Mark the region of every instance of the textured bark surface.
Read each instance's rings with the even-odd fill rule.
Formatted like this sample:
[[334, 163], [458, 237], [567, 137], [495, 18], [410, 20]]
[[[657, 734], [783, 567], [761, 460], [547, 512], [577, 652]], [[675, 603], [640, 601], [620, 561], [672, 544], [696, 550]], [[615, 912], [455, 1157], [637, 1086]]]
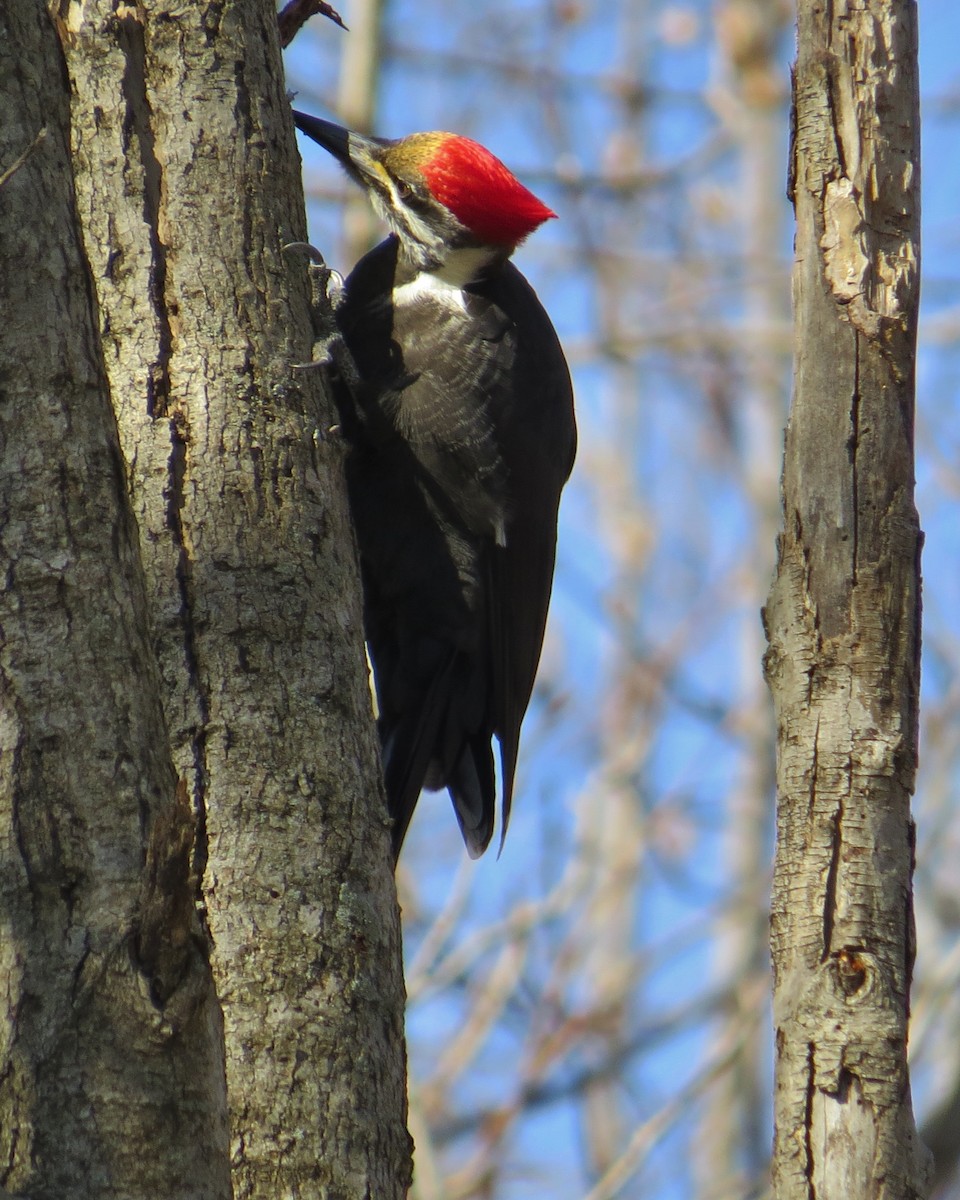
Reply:
[[178, 995], [164, 1011], [152, 999], [153, 981], [136, 971], [136, 936], [145, 840], [173, 812], [176, 781], [164, 727], [159, 678], [148, 635], [146, 596], [113, 413], [100, 357], [93, 291], [79, 236], [70, 166], [69, 103], [63, 60], [52, 21], [32, 2], [5, 8], [5, 35], [0, 45], [0, 172], [35, 145], [0, 190], [0, 555], [5, 573], [0, 600], [0, 810], [2, 917], [0, 948], [0, 1187], [38, 1199], [224, 1197], [229, 1187], [221, 1037], [209, 967], [193, 941], [200, 928], [190, 903], [167, 964]]
[[916, 11], [913, 0], [800, 0], [792, 178], [797, 227], [794, 297], [797, 334], [794, 399], [787, 436], [783, 482], [784, 516], [778, 571], [765, 614], [770, 644], [766, 665], [778, 720], [778, 841], [773, 894], [772, 945], [775, 971], [776, 1083], [775, 1195], [787, 1198], [910, 1197], [925, 1195], [927, 1157], [915, 1134], [906, 1061], [909, 990], [914, 951], [912, 897], [913, 830], [909, 806], [917, 763], [920, 622], [919, 527], [913, 500], [914, 355], [919, 284], [919, 144]]
[[[133, 1126], [125, 1145], [99, 1147], [108, 1176], [116, 1153], [136, 1160], [152, 1184], [44, 1191], [33, 1182], [36, 1195], [227, 1196], [248, 1197], [400, 1197], [409, 1174], [409, 1144], [404, 1125], [403, 991], [398, 917], [363, 651], [356, 569], [341, 480], [341, 448], [325, 435], [330, 423], [318, 375], [291, 369], [311, 356], [305, 263], [281, 247], [304, 236], [302, 199], [272, 5], [244, 0], [224, 5], [65, 4], [47, 20], [23, 3], [63, 55], [51, 69], [17, 47], [27, 89], [42, 75], [53, 96], [36, 102], [40, 111], [72, 104], [72, 160], [61, 145], [59, 182], [69, 193], [72, 166], [84, 257], [64, 258], [65, 229], [76, 238], [77, 220], [61, 212], [30, 231], [31, 244], [5, 261], [46, 253], [59, 272], [44, 304], [35, 279], [3, 280], [30, 295], [26, 330], [46, 342], [61, 389], [33, 504], [56, 497], [90, 515], [63, 517], [67, 533], [92, 538], [76, 600], [59, 615], [68, 631], [37, 634], [44, 647], [73, 636], [88, 656], [61, 667], [39, 656], [16, 688], [51, 719], [54, 698], [78, 717], [69, 751], [124, 784], [121, 817], [97, 809], [111, 836], [108, 863], [84, 862], [95, 918], [128, 941], [150, 973], [138, 990], [153, 1037], [194, 995], [178, 963], [186, 921], [200, 924], [181, 893], [193, 882], [220, 1007], [205, 1008], [204, 1040], [186, 1071], [161, 1056], [180, 1092], [165, 1098], [163, 1120], [178, 1130], [184, 1162], [216, 1182], [187, 1185], [154, 1154], [154, 1132]], [[58, 860], [51, 868], [44, 922], [75, 958], [32, 968], [61, 974], [68, 994], [86, 980], [72, 964], [90, 955], [62, 907], [76, 904], [73, 879]], [[29, 796], [46, 831], [55, 788], [24, 776], [23, 735], [16, 729], [2, 740], [9, 796]], [[62, 558], [41, 544], [44, 522], [26, 518], [18, 528], [30, 564], [51, 562], [47, 608], [64, 599]], [[197, 1116], [188, 1100], [206, 1061], [215, 1061], [220, 1091]], [[111, 656], [77, 621], [81, 598], [119, 647]], [[99, 452], [101, 481], [86, 459], [69, 468], [83, 434], [113, 443]], [[12, 891], [23, 890], [27, 845], [9, 844]], [[61, 328], [78, 320], [81, 300], [88, 320], [82, 357]], [[139, 609], [128, 617], [116, 598], [126, 571]], [[39, 110], [6, 153], [8, 162], [37, 132]], [[31, 194], [17, 237], [46, 206]], [[37, 1088], [28, 1071], [3, 1083], [8, 1090]], [[113, 399], [95, 421], [75, 406]], [[151, 823], [153, 792], [162, 793], [164, 820]], [[224, 1064], [229, 1112], [229, 1150], [222, 1117]], [[88, 323], [94, 297], [99, 313], [99, 344]], [[77, 1118], [105, 1134], [99, 1111]], [[97, 967], [87, 989], [96, 1000], [103, 969]], [[34, 402], [34, 419], [47, 419], [52, 404]], [[5, 564], [21, 552], [6, 533]], [[18, 608], [20, 575], [5, 602]], [[133, 1021], [123, 1038], [145, 1035]], [[16, 435], [35, 442], [16, 417]], [[9, 461], [21, 473], [25, 449]], [[139, 1079], [134, 1056], [122, 1066]]]

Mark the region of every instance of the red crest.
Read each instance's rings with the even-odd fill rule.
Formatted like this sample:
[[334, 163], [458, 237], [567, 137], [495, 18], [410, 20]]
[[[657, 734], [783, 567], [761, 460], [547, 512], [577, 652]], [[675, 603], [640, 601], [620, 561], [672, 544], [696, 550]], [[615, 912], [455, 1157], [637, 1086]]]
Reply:
[[546, 220], [557, 216], [525, 187], [497, 157], [477, 142], [459, 135], [447, 134], [432, 157], [421, 165], [423, 175], [435, 198], [447, 207], [461, 223], [486, 244], [515, 246]]

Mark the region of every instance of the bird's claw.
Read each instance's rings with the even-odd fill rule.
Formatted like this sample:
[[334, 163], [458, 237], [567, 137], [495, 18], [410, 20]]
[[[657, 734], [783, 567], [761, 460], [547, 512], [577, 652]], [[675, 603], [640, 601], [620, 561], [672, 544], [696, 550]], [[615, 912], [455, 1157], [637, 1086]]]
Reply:
[[312, 262], [308, 268], [311, 285], [311, 301], [314, 308], [320, 307], [328, 310], [332, 321], [344, 297], [344, 277], [321, 261], [321, 263]]
[[320, 250], [308, 242], [302, 241], [296, 241], [284, 244], [281, 248], [283, 252], [296, 251], [304, 254], [314, 262], [325, 266], [325, 260]]
[[335, 312], [342, 300], [344, 291], [343, 278], [340, 274], [328, 266], [321, 251], [308, 242], [297, 241], [285, 244], [282, 248], [283, 252], [296, 251], [302, 253], [310, 260], [308, 271], [311, 281], [312, 295], [311, 299], [314, 307], [326, 307]]
[[342, 276], [327, 265], [322, 253], [308, 242], [292, 242], [283, 246], [284, 251], [295, 251], [305, 254], [309, 259], [308, 271], [311, 287], [311, 309], [315, 334], [312, 362], [294, 365], [295, 371], [339, 364], [341, 358], [342, 338], [337, 325], [336, 312], [344, 297], [344, 282]]

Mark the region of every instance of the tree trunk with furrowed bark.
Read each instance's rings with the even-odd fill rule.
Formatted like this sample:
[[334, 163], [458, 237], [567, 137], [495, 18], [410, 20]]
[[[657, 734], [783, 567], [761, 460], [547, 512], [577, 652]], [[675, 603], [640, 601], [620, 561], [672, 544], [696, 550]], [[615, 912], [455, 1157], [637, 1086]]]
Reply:
[[775, 1194], [779, 1200], [925, 1196], [928, 1156], [917, 1137], [912, 1113], [906, 1051], [914, 936], [912, 894], [914, 831], [909, 808], [917, 764], [920, 631], [920, 531], [913, 496], [914, 361], [919, 287], [919, 141], [916, 8], [914, 0], [800, 0], [791, 177], [797, 224], [794, 293], [796, 330], [795, 391], [786, 442], [778, 571], [765, 614], [769, 644], [766, 666], [778, 720], [778, 840], [773, 895], [772, 944], [775, 972], [776, 1085]]
[[5, 577], [0, 609], [0, 827], [3, 831], [0, 1030], [0, 1190], [37, 1199], [400, 1197], [406, 1193], [410, 1154], [405, 1122], [402, 974], [398, 915], [363, 650], [357, 573], [341, 478], [341, 454], [318, 373], [291, 369], [311, 356], [306, 264], [281, 248], [304, 237], [303, 204], [272, 5], [255, 0], [181, 6], [41, 5], [13, 0], [0, 50], [0, 547]]

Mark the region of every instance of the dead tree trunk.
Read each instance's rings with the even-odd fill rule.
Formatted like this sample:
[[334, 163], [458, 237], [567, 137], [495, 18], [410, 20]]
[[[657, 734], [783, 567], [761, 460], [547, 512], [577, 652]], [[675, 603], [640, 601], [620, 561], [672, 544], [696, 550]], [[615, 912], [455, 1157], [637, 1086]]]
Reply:
[[776, 578], [765, 614], [769, 641], [766, 668], [778, 721], [778, 836], [772, 910], [772, 945], [775, 973], [776, 1083], [775, 1194], [779, 1200], [876, 1197], [898, 1200], [925, 1195], [927, 1156], [915, 1134], [906, 1055], [913, 945], [911, 796], [917, 763], [920, 626], [919, 526], [913, 499], [914, 360], [919, 282], [919, 139], [915, 0], [800, 0], [791, 177], [797, 224], [794, 293], [796, 330], [795, 390], [786, 443], [783, 479], [784, 523]]

